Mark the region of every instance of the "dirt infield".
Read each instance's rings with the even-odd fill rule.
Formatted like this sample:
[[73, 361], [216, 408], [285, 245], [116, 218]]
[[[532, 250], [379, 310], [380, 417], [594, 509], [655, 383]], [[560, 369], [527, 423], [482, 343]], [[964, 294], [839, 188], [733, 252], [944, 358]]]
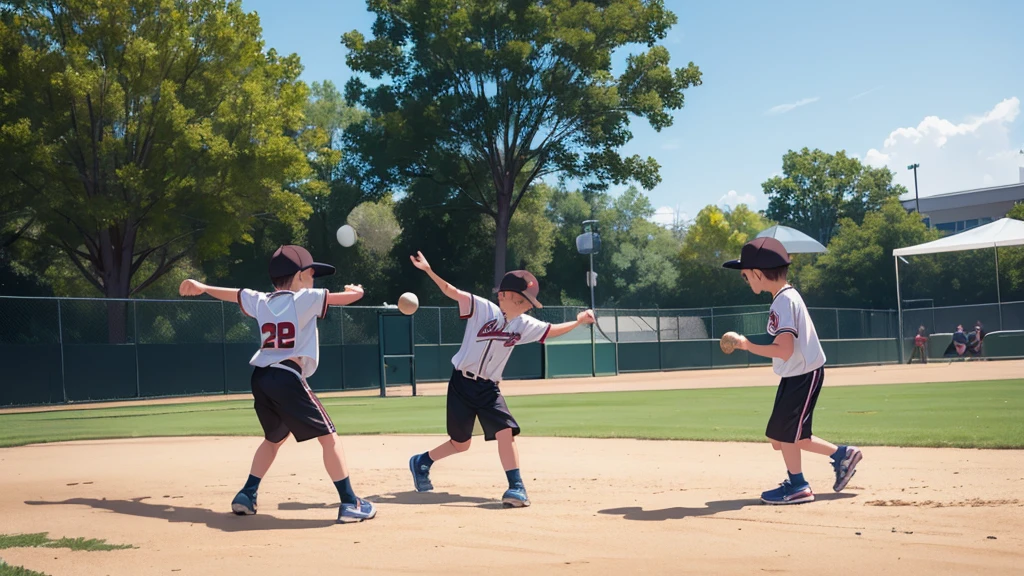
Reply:
[[[501, 384], [502, 392], [507, 396], [542, 394], [681, 389], [716, 388], [761, 386], [776, 386], [779, 380], [770, 367], [637, 373], [609, 377], [526, 380], [509, 380]], [[965, 362], [933, 361], [926, 365], [880, 365], [828, 368], [826, 386], [835, 386], [996, 380], [1019, 378], [1024, 374], [1024, 360]], [[181, 397], [111, 402], [0, 409], [0, 414], [13, 413], [125, 406], [144, 404], [156, 405], [227, 400], [247, 400], [252, 397], [248, 394]], [[426, 396], [445, 395], [447, 388], [447, 382], [419, 383], [417, 393]], [[380, 395], [378, 389], [317, 393], [322, 398]], [[411, 386], [388, 387], [388, 395], [411, 396]]]
[[0, 549], [5, 561], [56, 575], [225, 575], [337, 573], [558, 574], [733, 574], [784, 573], [1017, 574], [1024, 560], [1024, 451], [868, 448], [858, 473], [845, 493], [833, 495], [831, 469], [824, 458], [808, 456], [804, 470], [819, 494], [818, 502], [781, 508], [757, 504], [757, 494], [782, 479], [782, 460], [768, 445], [654, 441], [521, 438], [523, 469], [534, 507], [505, 511], [497, 501], [505, 485], [494, 444], [477, 442], [469, 452], [438, 463], [433, 472], [436, 493], [412, 493], [407, 463], [408, 455], [434, 445], [439, 437], [346, 437], [344, 441], [357, 491], [379, 503], [378, 519], [357, 525], [333, 526], [337, 496], [322, 470], [318, 444], [287, 444], [261, 489], [259, 515], [239, 518], [225, 512], [247, 471], [256, 438], [182, 438], [67, 443], [0, 449], [0, 533], [50, 532], [51, 536], [102, 538], [138, 548], [108, 552], [73, 552], [62, 549]]

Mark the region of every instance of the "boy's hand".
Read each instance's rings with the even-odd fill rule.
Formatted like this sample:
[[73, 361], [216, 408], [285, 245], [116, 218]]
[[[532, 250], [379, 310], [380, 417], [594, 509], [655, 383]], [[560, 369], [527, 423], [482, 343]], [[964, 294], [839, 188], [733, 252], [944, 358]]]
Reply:
[[189, 297], [202, 295], [205, 292], [206, 286], [201, 283], [191, 279], [186, 279], [181, 284], [179, 288], [179, 292], [181, 296]]
[[736, 348], [740, 350], [744, 350], [744, 351], [748, 350], [749, 345], [749, 341], [744, 335], [739, 335], [738, 339], [736, 342]]
[[577, 322], [581, 324], [593, 324], [595, 321], [595, 316], [593, 310], [586, 310], [579, 313], [577, 317]]
[[351, 284], [344, 287], [346, 291], [361, 294], [365, 293], [361, 285], [351, 285]]
[[422, 253], [418, 251], [415, 256], [410, 256], [413, 265], [417, 268], [425, 272], [431, 269], [430, 265]]

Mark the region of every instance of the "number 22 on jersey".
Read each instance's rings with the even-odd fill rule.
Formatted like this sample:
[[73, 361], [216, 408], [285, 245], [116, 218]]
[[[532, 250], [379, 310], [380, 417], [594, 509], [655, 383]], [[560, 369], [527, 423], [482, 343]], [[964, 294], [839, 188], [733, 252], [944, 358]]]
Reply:
[[288, 322], [282, 322], [280, 323], [266, 323], [262, 325], [261, 332], [265, 339], [262, 346], [263, 349], [287, 349], [294, 348], [295, 344], [296, 331], [294, 323]]

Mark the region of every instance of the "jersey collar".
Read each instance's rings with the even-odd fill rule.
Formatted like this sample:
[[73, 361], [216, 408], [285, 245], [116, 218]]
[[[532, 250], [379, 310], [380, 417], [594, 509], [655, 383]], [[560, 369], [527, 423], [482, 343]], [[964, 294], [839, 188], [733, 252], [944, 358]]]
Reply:
[[780, 294], [781, 295], [784, 291], [789, 290], [794, 288], [790, 284], [786, 284], [779, 291], [773, 295], [773, 304]]

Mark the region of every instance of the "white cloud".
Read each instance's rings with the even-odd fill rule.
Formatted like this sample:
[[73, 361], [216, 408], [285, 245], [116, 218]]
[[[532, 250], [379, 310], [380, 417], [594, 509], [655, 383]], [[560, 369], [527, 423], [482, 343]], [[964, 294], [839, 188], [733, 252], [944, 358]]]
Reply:
[[675, 150], [680, 148], [681, 143], [679, 139], [671, 139], [662, 144], [661, 149], [664, 150]]
[[858, 100], [859, 99], [882, 89], [884, 86], [878, 86], [871, 89], [857, 94], [849, 98], [850, 101]]
[[681, 212], [677, 207], [663, 206], [658, 208], [650, 219], [653, 222], [664, 227], [669, 227], [677, 223], [684, 223], [688, 221], [689, 217], [685, 212]]
[[817, 97], [813, 97], [811, 98], [805, 98], [792, 103], [783, 104], [772, 107], [765, 113], [768, 115], [780, 115], [791, 111], [799, 107], [816, 102], [821, 98]]
[[726, 206], [733, 208], [741, 204], [745, 204], [749, 207], [754, 207], [758, 201], [757, 197], [749, 193], [740, 195], [736, 190], [731, 190], [721, 197], [718, 202], [718, 206]]
[[912, 193], [914, 189], [914, 174], [906, 168], [913, 163], [921, 164], [917, 171], [919, 191], [922, 196], [981, 187], [1016, 183], [1018, 179], [1018, 166], [1024, 165], [1024, 156], [1018, 153], [1019, 145], [1011, 145], [1010, 128], [1020, 115], [1021, 104], [1017, 96], [1004, 100], [982, 115], [958, 123], [935, 116], [925, 117], [917, 126], [900, 128], [891, 132], [880, 149], [869, 149], [865, 156], [865, 163], [876, 167], [887, 166], [896, 173], [895, 182], [904, 185]]

